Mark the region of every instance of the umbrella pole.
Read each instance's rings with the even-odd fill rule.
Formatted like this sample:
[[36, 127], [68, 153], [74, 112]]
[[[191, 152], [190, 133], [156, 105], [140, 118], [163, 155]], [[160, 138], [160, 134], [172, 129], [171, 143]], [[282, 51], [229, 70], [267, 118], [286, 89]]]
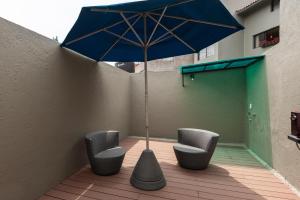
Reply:
[[153, 151], [149, 149], [149, 116], [148, 110], [149, 112], [148, 105], [148, 71], [147, 67], [148, 55], [148, 45], [149, 41], [147, 41], [147, 34], [146, 15], [144, 15], [144, 70], [145, 92], [145, 118], [146, 140], [146, 149], [142, 153], [133, 171], [130, 179], [130, 183], [135, 187], [144, 190], [158, 190], [162, 188], [166, 185], [166, 181], [164, 177], [163, 173]]
[[148, 105], [148, 81], [147, 58], [147, 45], [145, 45], [144, 50], [144, 60], [145, 92], [145, 118], [146, 140], [146, 149], [142, 153], [133, 171], [130, 179], [130, 183], [135, 187], [144, 190], [158, 190], [162, 188], [166, 185], [166, 181], [162, 171], [159, 164], [153, 151], [149, 149], [149, 136]]
[[145, 122], [146, 138], [146, 149], [149, 150], [149, 118], [148, 101], [148, 77], [147, 60], [147, 46], [145, 46], [144, 49], [144, 72], [145, 88]]

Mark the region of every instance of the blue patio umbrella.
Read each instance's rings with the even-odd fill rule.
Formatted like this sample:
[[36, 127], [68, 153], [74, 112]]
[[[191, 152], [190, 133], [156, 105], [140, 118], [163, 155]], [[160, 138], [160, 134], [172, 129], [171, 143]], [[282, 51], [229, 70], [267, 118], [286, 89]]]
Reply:
[[83, 7], [79, 16], [76, 22], [64, 41], [61, 46], [72, 50], [96, 61], [139, 62], [144, 62], [145, 86], [145, 119], [146, 141], [146, 149], [142, 154], [135, 168], [131, 177], [131, 183], [136, 187], [146, 190], [154, 190], [162, 188], [166, 183], [162, 172], [153, 152], [149, 148], [148, 97], [147, 61], [157, 59], [195, 53], [240, 30], [243, 28], [229, 12], [219, 0], [149, 0], [104, 6]]

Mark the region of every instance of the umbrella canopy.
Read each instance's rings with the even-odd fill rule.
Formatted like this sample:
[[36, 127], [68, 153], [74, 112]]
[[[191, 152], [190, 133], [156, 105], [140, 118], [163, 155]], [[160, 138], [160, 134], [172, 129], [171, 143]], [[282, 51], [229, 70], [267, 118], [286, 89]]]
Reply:
[[156, 190], [165, 186], [166, 182], [161, 169], [153, 152], [149, 148], [148, 98], [148, 88], [147, 61], [161, 58], [170, 57], [199, 52], [202, 49], [244, 28], [232, 16], [219, 0], [150, 0], [107, 6], [84, 7], [81, 11], [80, 15], [72, 29], [67, 36], [62, 46], [72, 50], [97, 61], [112, 61], [125, 62], [144, 61], [145, 65], [145, 115], [146, 147], [136, 165], [131, 177], [131, 184], [138, 188], [145, 190]]
[[219, 0], [149, 0], [106, 6], [83, 7], [78, 19], [61, 46], [68, 48], [97, 61], [116, 61], [127, 62], [144, 61], [144, 46], [148, 45], [147, 54], [147, 61], [161, 58], [170, 57], [198, 52], [202, 49], [244, 28], [232, 16]]

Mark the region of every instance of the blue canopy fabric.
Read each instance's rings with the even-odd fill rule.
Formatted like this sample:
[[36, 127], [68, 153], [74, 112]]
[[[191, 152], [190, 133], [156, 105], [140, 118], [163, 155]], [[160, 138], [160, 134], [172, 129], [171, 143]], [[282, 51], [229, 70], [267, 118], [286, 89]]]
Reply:
[[60, 46], [70, 49], [96, 61], [139, 62], [145, 61], [145, 46], [147, 50], [146, 60], [151, 60], [182, 55], [195, 53], [244, 28], [240, 25], [219, 0], [148, 0], [107, 6], [103, 6], [83, 7], [79, 16], [76, 22], [64, 41]]

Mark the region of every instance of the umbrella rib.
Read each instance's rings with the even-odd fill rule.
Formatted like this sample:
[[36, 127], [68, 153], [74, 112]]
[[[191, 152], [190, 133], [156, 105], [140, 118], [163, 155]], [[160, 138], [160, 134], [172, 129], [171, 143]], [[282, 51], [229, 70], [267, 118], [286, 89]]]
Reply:
[[[159, 25], [172, 35], [174, 37], [182, 43], [187, 47], [193, 51], [194, 52], [196, 52], [196, 50], [186, 42], [179, 37], [170, 30], [160, 23], [159, 24]], [[148, 14], [146, 15], [151, 19], [156, 22], [158, 22], [155, 18]]]
[[120, 14], [129, 27], [135, 35], [140, 42], [143, 47], [145, 45], [141, 38], [132, 25], [125, 16], [122, 12]]
[[107, 30], [105, 30], [103, 31], [109, 34], [113, 35], [130, 43], [139, 47], [142, 47], [141, 44], [138, 43], [134, 41], [124, 37], [123, 36]]
[[[108, 26], [92, 32], [81, 36], [70, 41], [65, 44], [68, 45], [69, 45], [76, 42], [86, 38], [92, 36], [96, 34], [104, 31], [105, 30], [113, 27], [123, 23], [126, 21], [123, 20], [121, 20], [113, 24]], [[128, 18], [128, 20], [129, 20], [138, 16], [139, 16], [139, 14], [135, 14], [137, 15], [134, 15]]]
[[[169, 35], [157, 41], [152, 42], [149, 46], [150, 47], [157, 44], [162, 42], [173, 37], [172, 35]], [[168, 32], [168, 34], [169, 34], [169, 33]]]
[[[176, 16], [168, 15], [164, 15], [164, 17], [169, 18], [175, 19], [182, 20], [186, 21], [191, 22], [197, 23], [210, 25], [214, 26], [225, 27], [223, 28], [237, 29], [238, 27], [230, 25], [219, 23], [212, 22], [201, 20], [192, 19]], [[150, 12], [149, 13], [149, 14], [158, 16], [159, 15], [161, 14]]]
[[[174, 37], [171, 35], [168, 36], [167, 35], [171, 33], [167, 32], [165, 33], [156, 39], [152, 42], [151, 42], [149, 46], [152, 46], [165, 40], [171, 37]], [[185, 21], [181, 23], [172, 29], [170, 31], [172, 32], [176, 30], [188, 22], [186, 21]], [[167, 36], [168, 37], [164, 37], [166, 36]]]
[[149, 38], [146, 46], [148, 46], [152, 39], [152, 38], [156, 31], [159, 25], [159, 24], [161, 21], [168, 7], [169, 6], [166, 6], [161, 14], [159, 19], [154, 28]]
[[[119, 37], [118, 38], [110, 48], [101, 56], [100, 60], [101, 60], [113, 49], [115, 45], [119, 43], [120, 40], [124, 38], [124, 37], [128, 32], [130, 29], [130, 27]], [[137, 22], [141, 17], [140, 15], [133, 23], [133, 25], [137, 23]], [[138, 46], [141, 46], [138, 44], [137, 42]], [[125, 41], [127, 41], [126, 39]]]

